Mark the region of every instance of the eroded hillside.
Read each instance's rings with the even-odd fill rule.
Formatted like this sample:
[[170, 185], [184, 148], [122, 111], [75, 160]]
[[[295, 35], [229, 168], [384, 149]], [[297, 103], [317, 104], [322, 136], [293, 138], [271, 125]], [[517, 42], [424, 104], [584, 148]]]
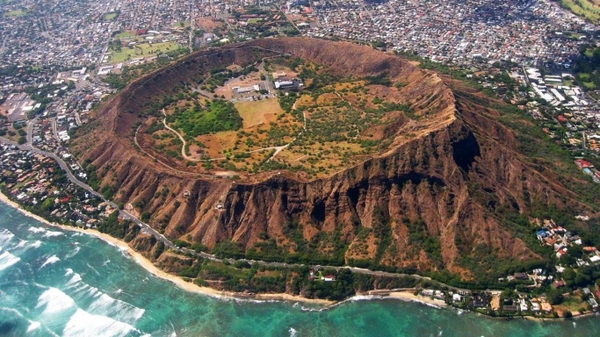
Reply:
[[[394, 56], [349, 43], [296, 38], [259, 40], [195, 53], [178, 62], [134, 82], [100, 108], [91, 128], [80, 133], [72, 146], [73, 151], [99, 178], [100, 186], [115, 190], [114, 199], [140, 215], [169, 238], [202, 243], [210, 248], [241, 249], [248, 257], [337, 264], [348, 264], [424, 272], [446, 270], [468, 280], [474, 278], [474, 270], [492, 273], [495, 264], [502, 260], [529, 261], [541, 258], [523, 240], [523, 230], [504, 220], [506, 213], [527, 215], [533, 205], [554, 205], [559, 208], [585, 208], [576, 199], [576, 194], [546, 172], [542, 174], [520, 153], [513, 133], [496, 120], [499, 113], [474, 98], [479, 94]], [[359, 77], [384, 75], [403, 84], [397, 94], [415, 110], [411, 116], [398, 114], [398, 124], [391, 123], [384, 132], [389, 141], [387, 149], [357, 164], [323, 178], [311, 179], [283, 170], [267, 172], [234, 180], [198, 172], [174, 160], [144, 151], [135, 144], [134, 135], [155, 104], [177, 87], [196, 81], [202, 73], [231, 64], [248, 65], [265, 58], [284, 54], [324, 65], [332, 73]]]

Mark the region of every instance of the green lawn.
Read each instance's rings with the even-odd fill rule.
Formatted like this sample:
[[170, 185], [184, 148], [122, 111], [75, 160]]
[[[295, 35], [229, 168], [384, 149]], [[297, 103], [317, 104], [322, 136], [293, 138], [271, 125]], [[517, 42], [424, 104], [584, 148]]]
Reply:
[[178, 114], [173, 115], [175, 120], [174, 127], [182, 131], [187, 136], [196, 137], [200, 135], [240, 129], [243, 125], [243, 121], [234, 105], [228, 101], [218, 100], [214, 100], [204, 109], [198, 106], [186, 110]]
[[600, 1], [596, 0], [562, 0], [561, 2], [563, 6], [569, 9], [574, 13], [587, 19], [597, 24], [600, 20]]
[[18, 17], [23, 16], [28, 13], [26, 11], [18, 10], [13, 10], [15, 11], [10, 11], [5, 13], [4, 16], [9, 17]]
[[103, 17], [104, 20], [106, 21], [110, 21], [114, 20], [117, 16], [118, 14], [116, 12], [112, 12], [110, 13], [106, 13]]
[[162, 43], [152, 43], [154, 44], [145, 43], [139, 44], [132, 47], [122, 47], [121, 51], [117, 52], [113, 50], [110, 50], [112, 54], [109, 60], [110, 63], [118, 63], [126, 61], [134, 58], [151, 56], [176, 50], [180, 47], [176, 42], [164, 42]]
[[119, 33], [114, 37], [117, 38], [121, 39], [124, 38], [132, 37], [136, 36], [136, 35], [135, 31], [126, 31]]
[[583, 82], [584, 87], [585, 87], [589, 89], [595, 89], [595, 84], [592, 82]]

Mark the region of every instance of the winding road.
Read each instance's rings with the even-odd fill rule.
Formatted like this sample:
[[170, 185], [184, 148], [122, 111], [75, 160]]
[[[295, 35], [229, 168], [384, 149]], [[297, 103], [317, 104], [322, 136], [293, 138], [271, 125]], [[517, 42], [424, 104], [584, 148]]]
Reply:
[[[99, 193], [73, 175], [68, 165], [55, 153], [44, 151], [36, 148], [30, 145], [20, 145], [15, 142], [0, 136], [0, 143], [12, 145], [23, 151], [28, 151], [46, 156], [54, 159], [65, 172], [68, 179], [73, 183], [90, 193], [100, 198], [112, 207], [119, 210], [119, 215], [123, 218], [131, 221], [138, 225], [143, 233], [151, 235], [167, 247], [177, 252], [193, 256], [205, 258], [213, 261], [233, 263], [237, 261], [247, 262], [252, 265], [256, 264], [265, 266], [285, 268], [290, 267], [304, 267], [308, 265], [295, 263], [291, 264], [283, 262], [270, 262], [258, 260], [219, 258], [215, 255], [203, 252], [197, 252], [190, 249], [177, 246], [167, 238], [129, 212], [119, 209], [118, 205], [111, 201], [106, 199]], [[370, 275], [382, 277], [391, 277], [395, 278], [410, 277], [422, 280], [431, 280], [431, 278], [415, 274], [393, 273], [382, 271], [375, 271], [367, 269], [348, 266], [339, 266], [317, 265], [315, 267], [338, 270], [347, 269], [354, 273]], [[439, 284], [454, 290], [467, 290], [458, 288], [436, 281]]]

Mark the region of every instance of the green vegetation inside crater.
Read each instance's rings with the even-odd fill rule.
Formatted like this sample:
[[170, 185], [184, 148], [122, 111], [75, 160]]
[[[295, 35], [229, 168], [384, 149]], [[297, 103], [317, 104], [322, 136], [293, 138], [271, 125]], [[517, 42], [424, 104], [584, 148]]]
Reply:
[[174, 124], [175, 128], [182, 130], [188, 136], [195, 137], [200, 135], [225, 131], [238, 130], [242, 125], [242, 119], [233, 104], [229, 102], [221, 100], [214, 100], [209, 103], [207, 107], [203, 107], [198, 104], [193, 108], [187, 109], [172, 115], [170, 119], [175, 121]]

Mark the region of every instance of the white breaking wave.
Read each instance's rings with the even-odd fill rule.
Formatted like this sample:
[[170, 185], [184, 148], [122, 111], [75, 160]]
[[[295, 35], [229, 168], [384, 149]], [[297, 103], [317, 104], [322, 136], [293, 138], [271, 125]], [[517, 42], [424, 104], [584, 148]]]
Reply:
[[125, 336], [133, 331], [137, 331], [133, 326], [105, 316], [91, 314], [77, 307], [74, 300], [62, 291], [56, 288], [50, 287], [39, 296], [36, 308], [45, 308], [40, 317], [44, 318], [42, 322], [46, 321], [47, 316], [52, 316], [69, 311], [73, 313], [69, 319], [62, 332], [61, 336]]
[[42, 242], [39, 240], [34, 241], [36, 242], [31, 243], [30, 247], [33, 248], [39, 248], [41, 246]]
[[41, 265], [40, 269], [44, 267], [45, 266], [56, 263], [57, 262], [61, 260], [55, 255], [54, 255], [50, 257]]
[[81, 309], [77, 309], [75, 313], [73, 314], [63, 330], [62, 334], [64, 337], [77, 336], [94, 336], [98, 337], [107, 336], [125, 336], [131, 332], [136, 330], [133, 326], [104, 316], [90, 314]]
[[[78, 283], [82, 280], [81, 276], [77, 273], [75, 273], [72, 277], [66, 284], [66, 286], [72, 286]], [[69, 269], [72, 272], [70, 273], [65, 276], [73, 274], [73, 271]]]
[[52, 315], [63, 312], [72, 308], [76, 307], [74, 300], [66, 294], [60, 290], [54, 287], [50, 287], [39, 296], [36, 308], [44, 307], [43, 315]]
[[59, 236], [64, 235], [64, 233], [56, 231], [46, 231], [46, 233], [42, 236], [46, 238]]
[[30, 324], [27, 329], [26, 333], [29, 333], [38, 329], [41, 327], [41, 323], [36, 321], [30, 321]]
[[69, 259], [76, 255], [80, 250], [81, 248], [78, 246], [76, 246], [66, 257], [65, 255], [65, 259]]
[[297, 329], [296, 331], [293, 327], [289, 327], [291, 328], [287, 331], [290, 333], [290, 337], [295, 337], [297, 334]]
[[14, 234], [8, 230], [6, 229], [2, 229], [0, 232], [0, 245], [3, 245], [9, 242], [14, 236]]
[[88, 312], [97, 314], [101, 314], [113, 317], [117, 317], [121, 321], [133, 324], [143, 316], [145, 310], [136, 307], [126, 302], [113, 298], [106, 294], [100, 292], [101, 295], [87, 309]]
[[[10, 252], [6, 251], [5, 251], [0, 254], [0, 271], [2, 271], [10, 267], [20, 261], [20, 258], [11, 254]], [[1, 252], [1, 247], [0, 250]]]
[[26, 240], [20, 240], [20, 242], [14, 247], [17, 248], [23, 248], [27, 246], [25, 245], [29, 242]]
[[125, 336], [133, 331], [137, 331], [132, 325], [101, 315], [92, 314], [78, 308], [74, 300], [62, 291], [54, 287], [50, 287], [39, 296], [36, 308], [45, 308], [40, 316], [44, 322], [44, 316], [51, 316], [69, 311], [73, 313], [64, 328], [61, 335], [66, 337], [73, 336]]
[[46, 231], [47, 230], [41, 227], [30, 227], [29, 226], [28, 231], [35, 233], [42, 233]]
[[68, 276], [74, 273], [72, 269], [71, 268], [67, 268], [66, 271], [65, 276]]
[[112, 297], [104, 293], [97, 288], [89, 285], [82, 281], [81, 277], [78, 273], [74, 273], [70, 280], [66, 284], [67, 287], [73, 291], [77, 292], [86, 291], [87, 295], [95, 299], [89, 306], [86, 311], [92, 314], [104, 315], [117, 318], [121, 321], [131, 324], [135, 324], [144, 314], [145, 310], [137, 307], [128, 303]]

